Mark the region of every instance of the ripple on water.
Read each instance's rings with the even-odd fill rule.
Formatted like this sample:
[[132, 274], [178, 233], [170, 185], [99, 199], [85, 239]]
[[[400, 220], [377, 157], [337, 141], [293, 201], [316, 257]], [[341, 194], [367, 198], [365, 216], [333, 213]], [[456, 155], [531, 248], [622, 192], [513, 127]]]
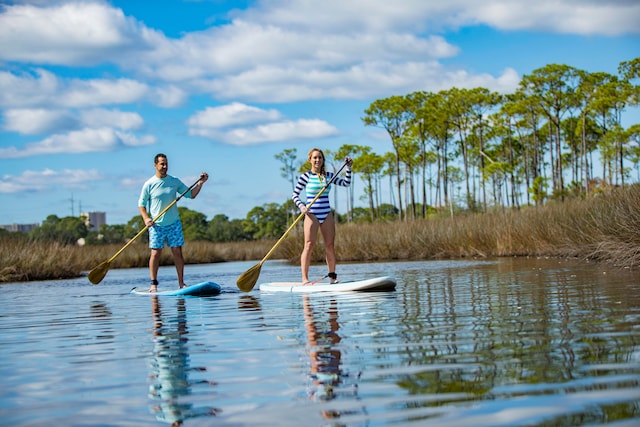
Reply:
[[[596, 274], [598, 267], [539, 260], [469, 261], [357, 264], [341, 266], [341, 277], [394, 274], [399, 282], [396, 292], [365, 294], [315, 295], [285, 295], [238, 292], [234, 279], [254, 263], [188, 267], [191, 281], [210, 280], [211, 271], [217, 272], [224, 291], [217, 297], [181, 299], [129, 296], [130, 288], [146, 282], [146, 270], [111, 271], [103, 283], [92, 287], [84, 280], [5, 285], [0, 293], [0, 377], [0, 410], [7, 425], [151, 425], [189, 419], [184, 425], [249, 426], [343, 425], [348, 426], [419, 425], [448, 426], [588, 425], [615, 420], [622, 424], [640, 419], [639, 294], [637, 273]], [[300, 276], [298, 268], [272, 262], [262, 273], [262, 282]], [[173, 268], [161, 269], [162, 283], [172, 283]]]

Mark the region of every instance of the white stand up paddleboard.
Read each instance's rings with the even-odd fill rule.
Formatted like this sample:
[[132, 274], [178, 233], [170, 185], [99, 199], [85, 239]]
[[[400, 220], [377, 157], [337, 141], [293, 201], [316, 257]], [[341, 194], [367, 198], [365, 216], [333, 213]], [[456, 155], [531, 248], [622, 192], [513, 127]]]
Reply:
[[392, 277], [388, 276], [384, 276], [364, 280], [339, 282], [334, 284], [327, 282], [321, 282], [314, 284], [309, 284], [305, 285], [300, 282], [279, 282], [263, 283], [259, 285], [260, 291], [277, 292], [302, 293], [329, 292], [369, 291], [367, 292], [382, 291], [391, 291], [395, 289], [396, 283]]

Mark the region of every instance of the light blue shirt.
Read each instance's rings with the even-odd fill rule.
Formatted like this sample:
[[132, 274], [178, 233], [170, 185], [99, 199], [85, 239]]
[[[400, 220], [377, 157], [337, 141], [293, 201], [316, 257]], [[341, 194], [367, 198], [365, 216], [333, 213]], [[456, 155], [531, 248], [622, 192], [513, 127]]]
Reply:
[[[157, 220], [156, 217], [181, 194], [189, 188], [179, 179], [169, 175], [164, 178], [160, 178], [153, 176], [144, 183], [139, 199], [138, 206], [146, 208], [151, 217], [157, 225], [163, 226], [167, 226], [172, 224], [179, 220], [179, 213], [177, 204], [175, 204]], [[192, 198], [190, 190], [183, 197]]]

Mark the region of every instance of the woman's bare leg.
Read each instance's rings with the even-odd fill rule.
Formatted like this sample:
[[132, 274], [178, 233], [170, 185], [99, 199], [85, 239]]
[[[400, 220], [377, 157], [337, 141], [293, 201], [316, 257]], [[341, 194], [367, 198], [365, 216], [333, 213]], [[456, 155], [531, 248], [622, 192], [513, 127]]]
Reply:
[[317, 240], [317, 236], [319, 225], [317, 218], [313, 214], [305, 215], [304, 224], [304, 245], [301, 258], [302, 283], [306, 283], [309, 282], [308, 274], [314, 247]]
[[[326, 261], [329, 272], [335, 272], [336, 266], [336, 260], [334, 243], [335, 241], [335, 225], [334, 218], [332, 213], [330, 213], [320, 227], [321, 232], [323, 237], [325, 248]], [[332, 277], [331, 281], [332, 283], [335, 281]]]

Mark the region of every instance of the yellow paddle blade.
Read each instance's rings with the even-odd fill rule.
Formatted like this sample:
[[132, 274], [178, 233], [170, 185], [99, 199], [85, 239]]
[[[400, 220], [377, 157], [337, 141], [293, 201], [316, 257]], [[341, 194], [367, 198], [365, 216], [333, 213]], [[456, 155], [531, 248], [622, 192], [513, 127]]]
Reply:
[[89, 272], [88, 277], [91, 283], [95, 285], [99, 283], [103, 280], [107, 273], [109, 269], [110, 265], [110, 261], [108, 260], [102, 263]]
[[237, 282], [237, 286], [240, 290], [244, 292], [248, 292], [252, 290], [256, 283], [260, 274], [261, 267], [262, 263], [258, 263], [238, 277]]

